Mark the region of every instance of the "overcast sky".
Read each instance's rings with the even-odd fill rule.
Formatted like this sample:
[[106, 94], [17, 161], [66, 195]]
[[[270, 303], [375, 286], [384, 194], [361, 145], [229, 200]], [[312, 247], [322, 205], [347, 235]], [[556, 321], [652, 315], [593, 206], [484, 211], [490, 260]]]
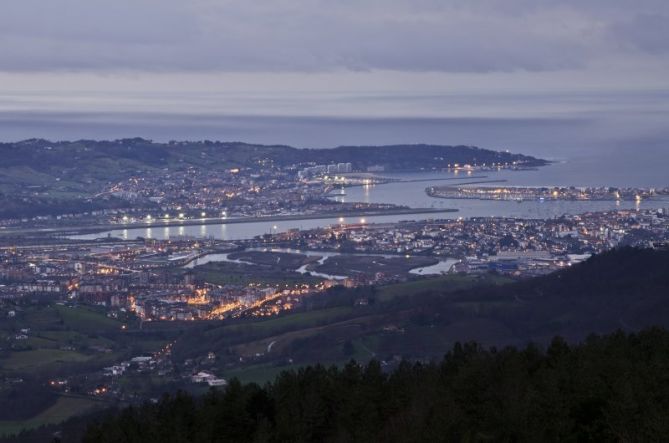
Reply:
[[[0, 111], [17, 110], [88, 109], [94, 101], [99, 110], [113, 110], [133, 106], [143, 110], [157, 110], [165, 104], [154, 97], [67, 95], [68, 91], [165, 93], [218, 92], [244, 95], [235, 105], [245, 114], [288, 114], [307, 104], [320, 113], [340, 113], [342, 107], [356, 108], [355, 101], [317, 100], [314, 92], [352, 93], [430, 94], [443, 93], [507, 94], [565, 91], [579, 92], [669, 90], [669, 0], [275, 0], [271, 1], [189, 0], [22, 0], [4, 2], [0, 8]], [[200, 107], [203, 102], [182, 98], [169, 101], [187, 109]], [[407, 114], [426, 115], [433, 109], [414, 102]], [[281, 105], [272, 105], [271, 94], [284, 94]], [[292, 103], [285, 104], [285, 94], [294, 94]], [[254, 93], [264, 98], [254, 102]]]

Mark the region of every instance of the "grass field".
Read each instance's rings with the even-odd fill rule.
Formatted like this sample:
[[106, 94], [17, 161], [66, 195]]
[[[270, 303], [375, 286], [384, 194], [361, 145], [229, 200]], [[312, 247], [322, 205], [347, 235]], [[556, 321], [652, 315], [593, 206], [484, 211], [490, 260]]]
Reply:
[[0, 435], [5, 435], [17, 433], [24, 429], [34, 428], [48, 424], [57, 424], [73, 416], [79, 415], [89, 411], [101, 403], [89, 399], [63, 396], [59, 398], [55, 404], [29, 420], [21, 421], [0, 421]]
[[253, 382], [261, 384], [272, 380], [283, 371], [297, 368], [297, 365], [286, 365], [264, 364], [258, 364], [260, 365], [255, 365], [223, 372], [222, 375], [225, 379], [229, 380], [233, 378], [237, 378], [243, 382]]
[[[53, 377], [78, 374], [96, 370], [128, 358], [134, 353], [152, 352], [164, 346], [169, 341], [160, 339], [150, 332], [146, 334], [138, 330], [121, 331], [121, 326], [125, 322], [107, 317], [104, 310], [91, 306], [70, 306], [53, 304], [19, 305], [16, 317], [0, 323], [0, 336], [4, 337], [0, 346], [4, 347], [0, 359], [0, 382], [6, 377], [22, 377], [29, 383], [42, 386]], [[0, 421], [0, 434], [12, 433], [46, 424], [57, 423], [72, 416], [86, 412], [100, 400], [61, 396], [54, 405], [46, 404], [32, 408], [22, 405], [22, 410], [29, 410], [25, 415], [7, 415], [11, 420]], [[0, 408], [9, 408], [12, 404], [11, 397], [4, 396]], [[27, 329], [27, 339], [15, 339], [18, 329]], [[38, 390], [33, 389], [30, 395], [37, 395], [43, 398]], [[15, 418], [27, 417], [21, 420]]]
[[30, 328], [34, 330], [43, 330], [61, 327], [60, 318], [57, 311], [54, 307], [51, 306], [47, 307], [37, 307], [25, 309], [24, 311], [19, 312], [16, 322], [18, 326]]
[[4, 370], [14, 372], [38, 370], [47, 367], [64, 363], [77, 363], [90, 361], [93, 357], [74, 351], [68, 351], [56, 349], [41, 348], [32, 350], [16, 352], [12, 352], [8, 358], [0, 361], [0, 367]]
[[29, 328], [34, 331], [48, 331], [69, 330], [84, 334], [95, 333], [118, 330], [121, 326], [122, 322], [107, 317], [103, 310], [87, 306], [79, 306], [73, 307], [61, 305], [51, 305], [47, 306], [39, 306], [26, 308], [19, 311], [17, 317], [13, 322], [20, 328]]
[[493, 284], [504, 284], [514, 281], [507, 277], [492, 274], [472, 275], [449, 274], [449, 275], [433, 278], [429, 278], [384, 286], [378, 288], [378, 297], [379, 301], [387, 301], [399, 296], [408, 296], [431, 291], [450, 292], [471, 288], [477, 286]]
[[320, 324], [330, 322], [334, 319], [339, 318], [343, 318], [352, 312], [353, 308], [345, 306], [341, 307], [337, 307], [285, 315], [277, 318], [266, 320], [258, 321], [237, 325], [226, 326], [210, 331], [211, 333], [218, 334], [222, 331], [233, 333], [237, 331], [256, 331], [269, 334], [280, 331], [288, 327], [303, 328], [317, 326]]
[[[309, 258], [291, 257], [295, 254], [271, 255], [264, 255], [274, 253], [263, 253], [252, 251], [240, 253], [242, 260], [252, 260], [261, 264], [251, 264], [228, 262], [212, 262], [197, 266], [193, 270], [197, 278], [213, 284], [224, 284], [245, 285], [249, 283], [286, 284], [290, 286], [295, 284], [310, 283], [317, 283], [323, 279], [318, 278], [296, 272], [292, 269], [299, 267], [301, 263], [313, 261]], [[287, 264], [275, 260], [282, 257]]]
[[120, 329], [122, 323], [120, 321], [106, 317], [103, 312], [90, 307], [79, 306], [75, 308], [57, 305], [54, 308], [58, 313], [65, 325], [76, 331], [84, 333], [90, 333], [101, 332]]
[[[3, 343], [9, 341], [12, 345], [7, 347], [0, 362], [0, 373], [23, 374], [28, 375], [53, 370], [79, 363], [93, 363], [103, 365], [112, 361], [119, 356], [119, 349], [127, 346], [117, 343], [123, 322], [108, 318], [102, 310], [87, 306], [39, 305], [23, 307], [17, 312], [17, 317], [0, 325], [4, 339]], [[165, 343], [150, 339], [147, 343], [139, 339], [133, 342], [141, 349], [149, 351], [160, 348]], [[29, 329], [27, 340], [15, 340], [14, 336], [17, 329]], [[107, 348], [113, 352], [99, 352]]]
[[361, 331], [373, 316], [366, 316], [349, 319], [341, 322], [330, 323], [326, 325], [307, 328], [303, 328], [292, 331], [263, 338], [259, 340], [248, 342], [233, 348], [238, 354], [244, 357], [251, 357], [256, 354], [265, 354], [271, 344], [273, 352], [280, 352], [287, 346], [297, 340], [317, 335], [326, 331], [332, 336], [340, 335], [342, 332], [355, 333]]

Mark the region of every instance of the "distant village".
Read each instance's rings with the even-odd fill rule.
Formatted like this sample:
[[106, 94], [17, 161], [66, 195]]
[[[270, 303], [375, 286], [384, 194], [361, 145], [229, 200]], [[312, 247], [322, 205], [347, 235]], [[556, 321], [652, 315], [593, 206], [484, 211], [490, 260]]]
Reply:
[[521, 202], [525, 200], [584, 201], [634, 201], [638, 202], [656, 197], [669, 195], [669, 188], [639, 188], [627, 187], [623, 188], [613, 187], [528, 187], [490, 186], [436, 186], [427, 188], [426, 193], [433, 197], [449, 199], [507, 200], [513, 200]]

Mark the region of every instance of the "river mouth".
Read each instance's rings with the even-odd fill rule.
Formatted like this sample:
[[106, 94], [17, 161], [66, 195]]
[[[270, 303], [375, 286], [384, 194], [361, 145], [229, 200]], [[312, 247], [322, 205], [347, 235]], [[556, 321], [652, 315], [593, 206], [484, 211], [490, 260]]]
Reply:
[[[547, 219], [569, 214], [628, 209], [654, 209], [665, 208], [669, 203], [668, 199], [650, 199], [639, 202], [627, 201], [552, 201], [526, 200], [522, 202], [499, 200], [447, 199], [431, 197], [424, 191], [428, 186], [442, 184], [446, 181], [455, 179], [454, 183], [464, 178], [452, 172], [418, 172], [414, 173], [385, 173], [395, 181], [375, 185], [348, 187], [345, 195], [333, 197], [344, 202], [378, 203], [391, 204], [413, 208], [427, 208], [434, 213], [382, 215], [329, 217], [314, 219], [296, 217], [290, 220], [264, 221], [238, 223], [202, 224], [117, 228], [113, 230], [93, 234], [75, 235], [68, 237], [77, 240], [93, 240], [110, 236], [132, 241], [137, 238], [165, 239], [188, 236], [195, 237], [210, 237], [230, 241], [250, 239], [260, 235], [283, 232], [293, 229], [306, 230], [342, 224], [372, 223], [396, 223], [413, 220], [439, 220], [476, 217], [506, 217], [530, 219]], [[573, 162], [561, 162], [541, 167], [536, 170], [518, 171], [503, 170], [499, 171], [486, 171], [485, 176], [491, 180], [505, 180], [508, 186], [534, 187], [539, 186], [624, 186], [609, 171], [587, 171], [590, 175], [582, 175], [583, 171], [572, 171]], [[631, 186], [650, 187], [654, 182], [634, 181]], [[458, 212], [450, 212], [454, 208]]]

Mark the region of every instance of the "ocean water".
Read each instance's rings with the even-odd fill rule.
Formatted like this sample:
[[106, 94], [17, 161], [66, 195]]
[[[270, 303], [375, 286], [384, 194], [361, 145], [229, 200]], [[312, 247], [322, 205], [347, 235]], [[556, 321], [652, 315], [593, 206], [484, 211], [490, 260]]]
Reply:
[[324, 148], [345, 145], [415, 144], [419, 143], [476, 145], [480, 147], [521, 153], [561, 162], [545, 172], [547, 181], [583, 185], [602, 184], [640, 186], [669, 186], [669, 113], [646, 115], [628, 115], [626, 119], [619, 115], [581, 116], [570, 118], [557, 117], [527, 118], [392, 118], [292, 117], [188, 115], [106, 114], [52, 113], [14, 113], [0, 112], [0, 138], [6, 141], [37, 137], [55, 140], [92, 139], [110, 139], [139, 136], [161, 141], [204, 139], [272, 144], [287, 144], [299, 147]]
[[[320, 94], [131, 94], [25, 94], [21, 96], [0, 93], [0, 139], [7, 141], [38, 137], [55, 140], [92, 139], [110, 139], [139, 136], [159, 141], [203, 139], [271, 144], [286, 144], [298, 147], [325, 148], [343, 145], [415, 144], [419, 143], [476, 145], [480, 147], [529, 154], [555, 162], [536, 171], [506, 171], [486, 173], [492, 179], [504, 179], [510, 185], [533, 186], [545, 185], [669, 187], [669, 91], [630, 92], [499, 94]], [[539, 217], [616, 208], [614, 202], [525, 202], [521, 203], [462, 200], [442, 200], [428, 197], [423, 190], [432, 183], [418, 182], [349, 189], [345, 200], [351, 201], [387, 202], [417, 207], [456, 208], [460, 211], [443, 217], [490, 215]], [[132, 238], [137, 235], [161, 237], [175, 234], [212, 235], [222, 238], [242, 238], [272, 231], [274, 223], [142, 229], [122, 232], [122, 236]], [[315, 227], [338, 222], [328, 219], [276, 223], [278, 229]], [[394, 221], [408, 216], [388, 216], [368, 221]], [[664, 202], [642, 202], [641, 207], [669, 206]], [[419, 177], [446, 178], [447, 172]], [[628, 207], [634, 203], [621, 203], [621, 207]]]

